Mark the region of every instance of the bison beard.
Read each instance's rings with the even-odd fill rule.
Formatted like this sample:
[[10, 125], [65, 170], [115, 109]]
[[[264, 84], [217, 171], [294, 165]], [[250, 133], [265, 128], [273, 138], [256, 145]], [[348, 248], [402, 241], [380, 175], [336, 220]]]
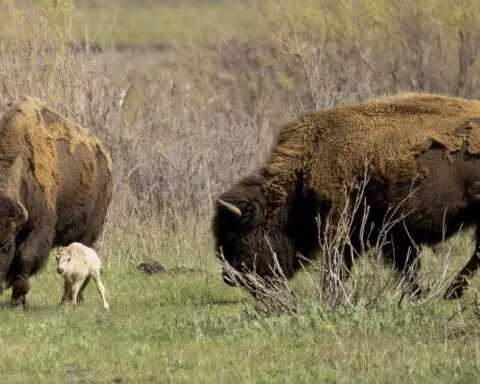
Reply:
[[0, 147], [0, 283], [12, 288], [12, 305], [24, 308], [26, 304], [26, 296], [30, 288], [30, 276], [36, 274], [45, 263], [52, 248], [58, 245], [64, 246], [76, 241], [91, 245], [100, 234], [112, 193], [113, 177], [111, 159], [100, 141], [85, 129], [75, 125], [44, 105], [41, 101], [28, 97], [18, 103], [11, 105], [0, 121], [1, 138]]
[[[323, 224], [328, 215], [333, 226], [338, 223], [339, 214], [347, 202], [346, 193], [353, 180], [368, 177], [363, 196], [369, 211], [367, 227], [373, 226], [374, 230], [368, 233], [370, 241], [375, 242], [386, 215], [392, 207], [398, 207], [397, 218], [402, 217], [389, 231], [389, 242], [385, 243], [382, 250], [386, 260], [391, 261], [399, 274], [407, 278], [414, 293], [421, 293], [417, 281], [417, 273], [419, 266], [418, 243], [435, 244], [455, 234], [462, 227], [477, 226], [475, 253], [447, 290], [444, 298], [453, 299], [461, 297], [470, 277], [480, 265], [480, 102], [432, 94], [408, 94], [372, 100], [360, 104], [344, 106], [308, 114], [283, 128], [266, 164], [253, 174], [240, 180], [218, 198], [212, 225], [217, 254], [221, 252], [226, 261], [239, 272], [253, 271], [265, 278], [271, 277], [274, 265], [272, 252], [276, 253], [280, 267], [287, 278], [291, 278], [301, 266], [299, 255], [312, 259], [322, 240], [323, 228], [318, 229], [316, 218]], [[368, 240], [356, 230], [352, 230], [344, 258], [347, 278], [354, 261], [350, 255], [358, 255], [362, 244]], [[364, 210], [360, 208], [354, 216], [353, 229], [359, 229]], [[226, 284], [232, 284], [223, 273]]]

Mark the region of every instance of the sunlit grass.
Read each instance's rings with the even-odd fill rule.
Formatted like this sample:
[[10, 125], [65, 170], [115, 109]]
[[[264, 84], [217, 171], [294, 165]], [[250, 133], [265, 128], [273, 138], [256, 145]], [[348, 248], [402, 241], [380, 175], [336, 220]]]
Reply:
[[[3, 307], [0, 312], [0, 369], [4, 383], [38, 382], [43, 383], [103, 382], [229, 382], [357, 382], [361, 383], [406, 382], [473, 382], [478, 376], [478, 338], [479, 334], [478, 319], [471, 309], [449, 320], [459, 304], [436, 300], [422, 306], [414, 301], [405, 301], [399, 307], [395, 301], [384, 301], [372, 309], [341, 310], [333, 312], [316, 300], [304, 274], [295, 279], [292, 286], [302, 293], [304, 301], [298, 315], [268, 317], [253, 310], [251, 298], [223, 283], [219, 271], [207, 245], [198, 243], [199, 253], [205, 256], [206, 268], [179, 268], [199, 260], [180, 238], [177, 247], [165, 248], [155, 258], [167, 265], [170, 272], [156, 276], [148, 276], [135, 269], [135, 260], [125, 260], [105, 269], [103, 279], [109, 293], [110, 312], [105, 312], [93, 284], [87, 288], [83, 306], [75, 308], [70, 305], [58, 307], [62, 290], [62, 280], [55, 272], [55, 259], [51, 258], [47, 268], [32, 280], [33, 286], [29, 298], [30, 310], [25, 313]], [[146, 254], [145, 258], [153, 259], [155, 255]], [[427, 258], [428, 264], [436, 261], [432, 258]], [[9, 290], [2, 300], [8, 300]], [[174, 264], [179, 255], [185, 255]]]

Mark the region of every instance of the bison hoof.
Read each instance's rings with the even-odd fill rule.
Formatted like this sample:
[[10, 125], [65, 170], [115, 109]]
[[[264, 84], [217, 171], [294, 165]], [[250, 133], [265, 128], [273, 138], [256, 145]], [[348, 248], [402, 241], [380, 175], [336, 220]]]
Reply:
[[20, 310], [28, 310], [26, 300], [23, 296], [23, 298], [17, 299], [13, 299], [11, 300], [11, 304], [12, 308]]
[[461, 298], [463, 294], [463, 287], [461, 283], [453, 283], [446, 291], [444, 298], [446, 300], [457, 300]]

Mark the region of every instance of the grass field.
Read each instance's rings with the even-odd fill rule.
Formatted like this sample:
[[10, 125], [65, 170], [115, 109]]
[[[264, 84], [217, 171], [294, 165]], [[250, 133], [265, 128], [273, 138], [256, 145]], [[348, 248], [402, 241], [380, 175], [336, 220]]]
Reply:
[[[300, 274], [291, 284], [303, 298], [296, 315], [268, 316], [255, 306], [252, 300], [236, 289], [228, 287], [222, 281], [207, 240], [202, 248], [192, 252], [192, 247], [180, 240], [185, 245], [165, 250], [160, 258], [170, 271], [162, 275], [148, 276], [136, 270], [134, 262], [105, 267], [104, 282], [109, 292], [110, 312], [105, 312], [93, 284], [87, 288], [84, 305], [77, 308], [70, 306], [58, 307], [62, 291], [62, 280], [55, 272], [55, 260], [51, 258], [48, 268], [33, 280], [33, 288], [29, 298], [30, 310], [26, 312], [4, 308], [0, 311], [0, 367], [3, 383], [103, 383], [114, 382], [137, 383], [285, 382], [370, 383], [400, 382], [411, 383], [473, 383], [479, 378], [479, 304], [475, 302], [476, 283], [462, 304], [473, 303], [472, 307], [455, 316], [461, 303], [448, 303], [437, 297], [426, 303], [384, 298], [372, 308], [366, 309], [360, 305], [356, 308], [332, 310], [315, 298], [305, 273]], [[427, 270], [437, 261], [427, 254]], [[450, 272], [454, 272], [466, 257], [461, 257]]]
[[[245, 42], [251, 38], [259, 40], [265, 31], [258, 22], [259, 17], [254, 6], [249, 6], [241, 2], [207, 4], [185, 1], [176, 6], [162, 2], [146, 4], [139, 6], [112, 1], [99, 3], [94, 7], [80, 0], [74, 9], [69, 7], [63, 13], [55, 16], [54, 21], [51, 25], [62, 28], [74, 40], [80, 40], [85, 39], [101, 46], [109, 47], [113, 45], [144, 46], [159, 44], [187, 44], [192, 42], [204, 44], [212, 44], [217, 42], [221, 39], [237, 39]], [[0, 12], [0, 23], [5, 24], [8, 18], [7, 14]], [[50, 4], [49, 0], [42, 0], [38, 3]], [[0, 38], [4, 32], [0, 30]]]
[[[58, 0], [56, 9], [52, 0], [19, 1], [7, 0], [0, 8], [0, 105], [19, 99], [25, 92], [44, 100], [61, 113], [98, 134], [111, 153], [115, 169], [115, 189], [104, 233], [96, 245], [104, 263], [104, 282], [109, 292], [110, 312], [105, 312], [92, 282], [83, 307], [59, 306], [63, 285], [51, 257], [47, 268], [32, 279], [28, 312], [13, 311], [8, 305], [10, 290], [4, 293], [0, 310], [0, 383], [184, 383], [306, 382], [345, 383], [471, 383], [480, 380], [480, 305], [477, 299], [480, 276], [475, 278], [465, 298], [458, 302], [446, 302], [441, 298], [447, 284], [466, 262], [473, 249], [470, 231], [455, 244], [453, 261], [444, 277], [440, 276], [445, 255], [424, 251], [421, 284], [443, 288], [428, 300], [403, 299], [388, 269], [366, 261], [356, 267], [348, 288], [366, 287], [355, 306], [334, 307], [317, 293], [320, 276], [314, 269], [296, 275], [291, 284], [298, 299], [296, 314], [278, 313], [223, 283], [213, 249], [210, 228], [213, 199], [240, 177], [256, 168], [266, 159], [279, 126], [306, 111], [404, 91], [427, 91], [479, 99], [480, 12], [475, 0], [459, 0], [446, 5], [430, 0], [312, 0], [244, 1], [76, 0]], [[169, 272], [150, 277], [135, 269], [136, 262], [159, 260]], [[102, 52], [70, 50], [71, 42], [85, 39], [104, 48]], [[142, 49], [113, 50], [119, 46]], [[169, 46], [161, 51], [153, 46]]]
[[[167, 43], [186, 43], [194, 41], [206, 44], [218, 41], [218, 36], [228, 39], [235, 38], [246, 41], [253, 33], [258, 35], [261, 29], [257, 25], [254, 11], [242, 3], [206, 5], [187, 3], [179, 7], [173, 7], [161, 4], [135, 8], [102, 8], [98, 9], [80, 8], [74, 21], [72, 31], [74, 36], [92, 38], [97, 32], [99, 44], [105, 45], [113, 41], [117, 44], [142, 45], [162, 42]], [[108, 28], [101, 27], [106, 24]]]

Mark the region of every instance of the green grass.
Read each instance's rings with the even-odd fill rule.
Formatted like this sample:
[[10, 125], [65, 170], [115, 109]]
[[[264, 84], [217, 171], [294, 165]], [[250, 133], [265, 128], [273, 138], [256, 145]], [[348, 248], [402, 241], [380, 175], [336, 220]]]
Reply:
[[[113, 4], [105, 5], [99, 8], [77, 7], [57, 16], [49, 25], [57, 27], [73, 39], [78, 40], [86, 39], [102, 46], [110, 47], [112, 43], [117, 45], [186, 44], [194, 43], [209, 44], [234, 38], [240, 40], [247, 40], [252, 37], [261, 38], [262, 27], [258, 22], [258, 16], [252, 8], [244, 4], [239, 3], [227, 4], [190, 4], [186, 3], [180, 7], [173, 7], [167, 4], [156, 4], [138, 7], [123, 7]], [[2, 25], [6, 24], [11, 14], [0, 11], [0, 21]], [[0, 30], [0, 37], [5, 33]]]
[[[325, 382], [350, 383], [420, 382], [424, 383], [457, 382], [473, 383], [480, 375], [478, 344], [480, 329], [477, 318], [472, 310], [448, 320], [460, 304], [434, 300], [424, 305], [408, 300], [399, 305], [397, 301], [384, 300], [372, 310], [361, 309], [332, 311], [314, 299], [313, 291], [302, 274], [292, 283], [304, 298], [297, 316], [267, 316], [254, 309], [252, 300], [242, 293], [223, 284], [214, 258], [204, 241], [195, 252], [191, 243], [178, 239], [178, 246], [163, 250], [158, 258], [171, 268], [186, 266], [190, 267], [158, 276], [145, 276], [134, 268], [135, 262], [118, 264], [105, 268], [104, 281], [109, 293], [110, 313], [104, 311], [93, 283], [87, 288], [84, 305], [77, 308], [70, 306], [58, 307], [62, 291], [62, 280], [54, 271], [54, 258], [50, 259], [48, 267], [32, 280], [32, 290], [29, 296], [29, 311], [22, 312], [5, 307], [0, 310], [0, 369], [3, 383], [35, 383], [180, 382], [210, 383], [215, 382]], [[11, 292], [7, 291], [3, 297], [6, 303]], [[473, 288], [468, 300], [473, 298]]]
[[[184, 43], [190, 42], [207, 43], [212, 43], [222, 38], [234, 37], [245, 40], [254, 27], [254, 20], [250, 20], [252, 15], [245, 5], [239, 4], [219, 5], [210, 6], [204, 5], [187, 5], [177, 8], [161, 5], [131, 9], [102, 9], [98, 10], [84, 9], [79, 9], [78, 18], [74, 24], [74, 35], [83, 37], [84, 32], [91, 38], [98, 29], [99, 31], [98, 41], [104, 42], [110, 39], [119, 44], [123, 43], [136, 44], [149, 44], [161, 42]], [[98, 28], [102, 25], [108, 24], [108, 29]]]

